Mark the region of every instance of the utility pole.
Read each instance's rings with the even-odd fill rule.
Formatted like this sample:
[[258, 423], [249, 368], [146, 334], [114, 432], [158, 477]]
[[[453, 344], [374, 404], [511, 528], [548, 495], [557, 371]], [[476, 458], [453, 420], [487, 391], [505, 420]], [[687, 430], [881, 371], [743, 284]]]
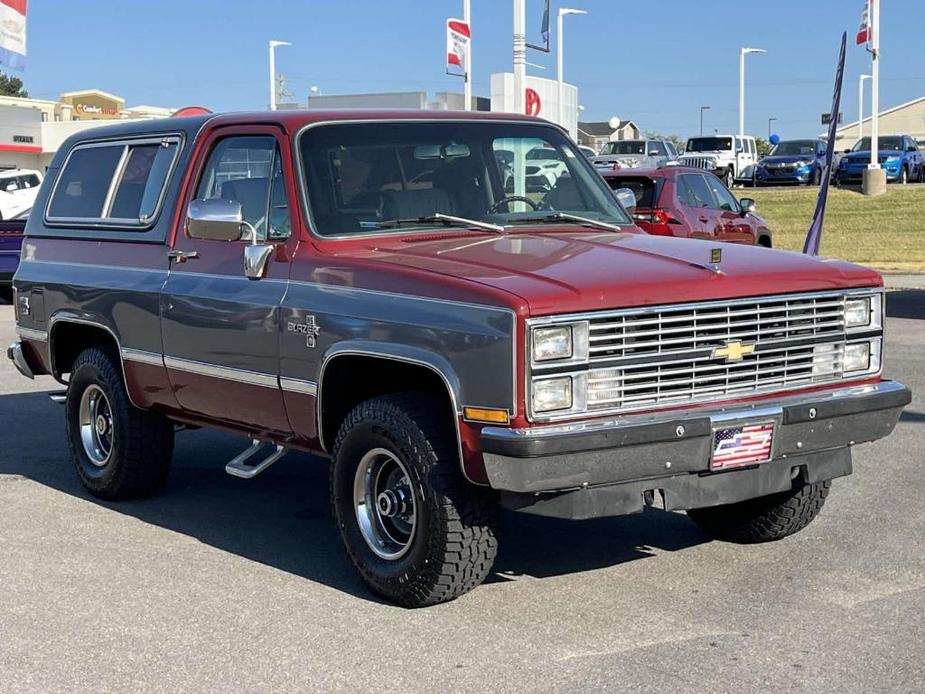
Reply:
[[863, 173], [862, 184], [862, 193], [866, 195], [878, 195], [886, 192], [886, 172], [880, 166], [878, 157], [879, 153], [879, 74], [880, 52], [880, 0], [869, 0], [871, 17], [869, 43], [872, 56], [871, 83], [871, 147], [870, 162], [867, 168]]
[[521, 115], [525, 115], [525, 89], [526, 67], [526, 13], [525, 0], [513, 0], [513, 63], [514, 111]]
[[710, 110], [710, 106], [706, 105], [700, 107], [700, 136], [704, 135], [703, 134], [703, 126], [704, 110]]
[[472, 89], [471, 85], [472, 79], [472, 49], [473, 51], [471, 20], [471, 0], [463, 0], [463, 21], [469, 28], [470, 36], [468, 49], [466, 52], [465, 65], [463, 66], [464, 72], [464, 110], [468, 111], [472, 109]]
[[275, 40], [269, 40], [269, 88], [270, 92], [269, 97], [269, 110], [275, 111], [277, 107], [277, 83], [275, 63], [275, 48], [279, 46], [288, 46], [293, 45], [288, 42]]
[[739, 137], [743, 138], [745, 134], [744, 118], [745, 106], [745, 55], [752, 53], [766, 53], [765, 49], [758, 48], [740, 47], [739, 66]]
[[557, 13], [557, 89], [558, 111], [558, 122], [560, 126], [565, 127], [564, 118], [564, 84], [563, 77], [564, 47], [563, 18], [567, 15], [575, 15], [588, 14], [584, 10], [560, 7]]
[[858, 90], [858, 139], [863, 138], [863, 114], [864, 110], [863, 107], [864, 97], [863, 84], [865, 80], [871, 79], [871, 75], [863, 74], [859, 75]]

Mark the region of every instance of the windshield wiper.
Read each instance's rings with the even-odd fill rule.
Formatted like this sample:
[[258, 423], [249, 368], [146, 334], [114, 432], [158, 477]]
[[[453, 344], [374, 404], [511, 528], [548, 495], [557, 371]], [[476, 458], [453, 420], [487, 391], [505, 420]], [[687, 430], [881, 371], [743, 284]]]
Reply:
[[533, 217], [518, 219], [517, 223], [528, 222], [526, 223], [545, 222], [570, 221], [585, 225], [609, 230], [619, 232], [623, 232], [623, 227], [613, 224], [573, 214], [561, 212], [555, 212], [550, 214], [539, 217]]
[[399, 227], [403, 225], [414, 224], [442, 223], [447, 226], [459, 226], [472, 227], [498, 233], [505, 233], [505, 227], [500, 225], [476, 220], [444, 214], [439, 212], [432, 215], [413, 218], [386, 220], [377, 223], [379, 228]]

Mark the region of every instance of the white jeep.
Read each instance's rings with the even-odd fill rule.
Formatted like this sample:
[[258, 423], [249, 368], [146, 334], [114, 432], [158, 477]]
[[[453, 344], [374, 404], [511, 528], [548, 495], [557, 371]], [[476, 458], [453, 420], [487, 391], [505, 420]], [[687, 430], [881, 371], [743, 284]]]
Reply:
[[12, 219], [31, 208], [36, 198], [42, 178], [42, 174], [36, 170], [18, 169], [0, 171], [0, 219], [5, 220]]
[[736, 179], [747, 178], [757, 162], [757, 149], [754, 137], [746, 136], [741, 138], [731, 135], [696, 136], [688, 139], [684, 154], [679, 159], [679, 165], [708, 169], [722, 179], [726, 187], [731, 187]]

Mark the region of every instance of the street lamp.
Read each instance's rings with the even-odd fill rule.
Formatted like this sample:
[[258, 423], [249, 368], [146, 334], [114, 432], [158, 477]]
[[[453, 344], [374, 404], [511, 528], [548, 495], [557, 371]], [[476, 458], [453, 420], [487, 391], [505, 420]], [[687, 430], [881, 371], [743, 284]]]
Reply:
[[739, 63], [739, 137], [743, 138], [745, 134], [744, 129], [745, 89], [745, 55], [752, 53], [766, 53], [766, 49], [747, 47], [740, 48]]
[[703, 118], [705, 110], [710, 110], [711, 107], [707, 105], [708, 106], [700, 106], [700, 135], [703, 136]]
[[777, 118], [775, 117], [769, 117], [768, 120], [768, 141], [770, 144], [770, 140], [772, 132], [772, 122], [777, 120]]
[[279, 46], [291, 46], [292, 44], [288, 42], [275, 40], [269, 40], [269, 71], [270, 85], [269, 83], [270, 94], [269, 109], [275, 112], [277, 105], [277, 92], [275, 62], [275, 48]]
[[564, 127], [563, 80], [563, 17], [566, 15], [583, 15], [588, 13], [584, 10], [560, 7], [558, 10], [557, 17], [557, 83], [558, 105], [558, 123]]
[[858, 139], [861, 139], [863, 135], [863, 104], [864, 98], [863, 85], [864, 81], [872, 79], [872, 75], [863, 74], [859, 75], [858, 90], [858, 102], [859, 106], [858, 127]]

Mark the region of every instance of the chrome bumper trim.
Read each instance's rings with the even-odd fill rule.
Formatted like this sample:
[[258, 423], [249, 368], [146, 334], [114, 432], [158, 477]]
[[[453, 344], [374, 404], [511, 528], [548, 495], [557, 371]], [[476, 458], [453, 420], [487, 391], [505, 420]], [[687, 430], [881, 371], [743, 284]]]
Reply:
[[520, 428], [484, 427], [482, 433], [498, 439], [541, 439], [579, 433], [591, 433], [623, 427], [672, 422], [709, 417], [714, 421], [732, 420], [762, 416], [771, 410], [778, 411], [785, 407], [810, 403], [829, 402], [861, 398], [872, 395], [904, 391], [906, 386], [894, 381], [882, 381], [875, 384], [801, 393], [796, 395], [774, 399], [773, 403], [764, 402], [746, 403], [711, 408], [695, 407], [683, 410], [671, 410], [648, 414], [638, 414], [621, 417], [558, 425]]
[[48, 332], [44, 330], [33, 329], [16, 326], [16, 334], [23, 339], [39, 342], [47, 342], [48, 338]]
[[8, 358], [12, 361], [17, 370], [24, 376], [30, 379], [34, 379], [34, 375], [27, 362], [22, 350], [22, 344], [19, 342], [15, 342], [8, 347], [7, 354]]

